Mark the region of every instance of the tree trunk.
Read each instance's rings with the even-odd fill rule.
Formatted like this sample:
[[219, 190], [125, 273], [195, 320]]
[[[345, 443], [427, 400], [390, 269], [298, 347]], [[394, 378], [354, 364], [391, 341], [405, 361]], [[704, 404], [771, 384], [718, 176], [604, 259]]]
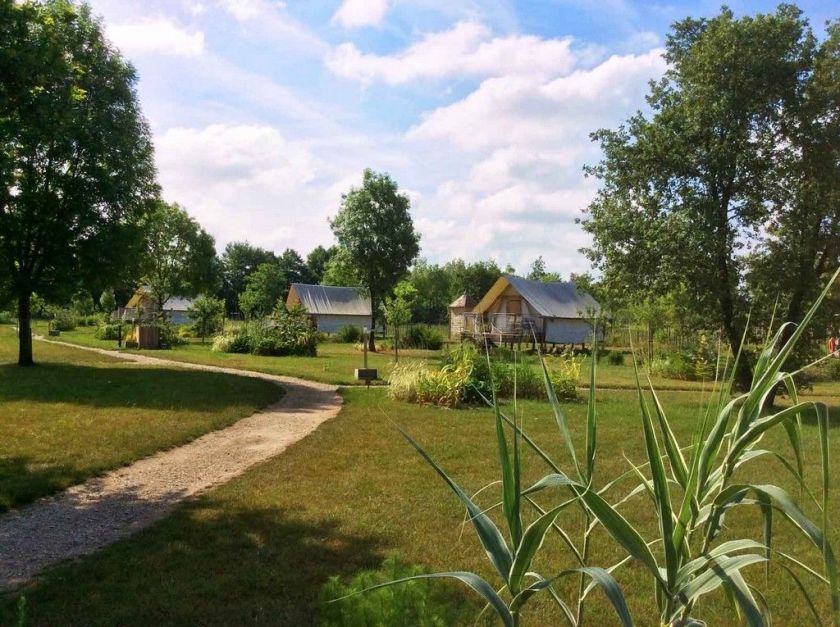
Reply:
[[19, 296], [18, 303], [19, 337], [19, 351], [18, 366], [34, 366], [32, 344], [31, 317], [31, 294], [27, 293]]
[[371, 325], [370, 332], [368, 338], [368, 350], [371, 352], [376, 352], [375, 341], [376, 314], [376, 307], [372, 304]]

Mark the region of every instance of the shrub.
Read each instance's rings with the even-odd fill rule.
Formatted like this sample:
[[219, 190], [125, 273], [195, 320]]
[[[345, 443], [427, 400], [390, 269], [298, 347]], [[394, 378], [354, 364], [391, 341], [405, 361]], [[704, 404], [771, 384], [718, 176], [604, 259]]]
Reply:
[[103, 322], [96, 328], [94, 335], [97, 339], [104, 340], [112, 340], [116, 341], [122, 339], [129, 329], [129, 326], [124, 324], [122, 325], [112, 322]]
[[648, 365], [650, 373], [664, 377], [685, 380], [694, 379], [695, 375], [695, 368], [689, 357], [682, 353], [674, 352], [656, 356], [651, 359]]
[[82, 327], [87, 327], [98, 326], [102, 321], [101, 315], [93, 314], [86, 315], [78, 315], [76, 318], [76, 325]]
[[825, 366], [825, 370], [829, 379], [833, 381], [840, 381], [840, 359], [833, 358], [828, 360]]
[[0, 324], [10, 324], [16, 320], [16, 318], [11, 312], [5, 311], [0, 311]]
[[334, 337], [334, 341], [341, 343], [359, 343], [362, 341], [363, 333], [361, 328], [355, 325], [344, 325], [337, 330]]
[[160, 341], [161, 345], [170, 348], [187, 344], [187, 340], [179, 335], [179, 328], [161, 316], [154, 322], [154, 326], [157, 327], [160, 335]]
[[315, 356], [317, 351], [318, 334], [310, 324], [308, 315], [303, 309], [296, 309], [291, 311], [279, 310], [273, 317], [249, 322], [236, 326], [229, 326], [214, 339], [212, 350], [220, 352], [241, 353], [270, 356], [287, 356], [291, 355], [308, 356]]
[[561, 400], [576, 400], [578, 397], [578, 386], [580, 382], [581, 372], [581, 358], [569, 353], [567, 353], [552, 359], [548, 368], [549, 376], [557, 398]]
[[440, 350], [444, 344], [444, 335], [436, 328], [429, 325], [417, 324], [409, 327], [402, 332], [400, 336], [400, 348], [408, 348], [432, 350]]
[[51, 311], [53, 328], [54, 328], [60, 331], [71, 331], [75, 329], [77, 325], [77, 319], [72, 310], [60, 308], [52, 308]]
[[477, 610], [474, 606], [454, 596], [448, 587], [441, 582], [428, 579], [416, 579], [397, 587], [386, 587], [359, 594], [359, 592], [389, 581], [428, 574], [422, 566], [407, 566], [396, 558], [390, 557], [384, 561], [380, 569], [360, 572], [346, 586], [336, 577], [331, 577], [322, 589], [320, 607], [321, 627], [400, 627], [407, 625], [422, 627], [445, 627], [449, 625], [471, 623], [466, 615], [474, 616]]
[[613, 350], [608, 353], [607, 358], [608, 364], [616, 366], [620, 366], [624, 365], [624, 353], [620, 351]]

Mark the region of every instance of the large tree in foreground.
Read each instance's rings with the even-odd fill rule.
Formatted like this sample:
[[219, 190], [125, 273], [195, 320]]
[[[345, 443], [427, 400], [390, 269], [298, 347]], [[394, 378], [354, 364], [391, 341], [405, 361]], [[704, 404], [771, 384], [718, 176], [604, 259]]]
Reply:
[[141, 114], [135, 90], [136, 72], [105, 40], [99, 22], [92, 17], [89, 8], [61, 0], [37, 3], [0, 0], [0, 269], [0, 287], [16, 302], [20, 329], [19, 365], [33, 364], [31, 333], [31, 299], [34, 292], [48, 299], [66, 298], [91, 276], [101, 279], [117, 272], [136, 250], [137, 225], [149, 198], [156, 193], [152, 151], [148, 128]]
[[[330, 224], [340, 247], [344, 252], [347, 261], [362, 285], [370, 295], [373, 315], [372, 323], [375, 327], [378, 308], [386, 296], [390, 295], [398, 282], [407, 275], [410, 266], [419, 253], [419, 234], [415, 231], [410, 213], [410, 199], [404, 194], [400, 193], [397, 184], [386, 174], [380, 174], [366, 168], [363, 177], [363, 185], [359, 188], [353, 188], [342, 197], [342, 208]], [[374, 350], [373, 333], [370, 337], [370, 349]]]
[[220, 274], [218, 260], [216, 256], [214, 239], [177, 204], [170, 204], [159, 200], [152, 211], [144, 217], [143, 224], [146, 246], [142, 260], [143, 272], [141, 280], [148, 289], [158, 311], [163, 311], [164, 303], [172, 297], [192, 297], [204, 292], [212, 292], [216, 289]]
[[[617, 130], [594, 133], [604, 152], [604, 161], [589, 170], [602, 185], [582, 224], [594, 237], [589, 256], [603, 274], [605, 287], [615, 294], [631, 295], [638, 300], [655, 298], [684, 288], [694, 309], [704, 314], [710, 326], [719, 326], [734, 353], [740, 348], [750, 306], [757, 289], [746, 277], [761, 278], [759, 260], [775, 257], [774, 267], [790, 279], [788, 293], [772, 272], [765, 272], [763, 288], [799, 306], [814, 296], [837, 261], [837, 142], [824, 132], [837, 124], [836, 82], [837, 78], [836, 28], [819, 47], [800, 11], [784, 4], [773, 14], [735, 19], [729, 9], [712, 19], [687, 19], [675, 24], [665, 47], [669, 69], [647, 98], [652, 115], [638, 114]], [[742, 387], [750, 386], [750, 360], [745, 358], [737, 378]], [[791, 309], [786, 319], [798, 319], [801, 313]]]

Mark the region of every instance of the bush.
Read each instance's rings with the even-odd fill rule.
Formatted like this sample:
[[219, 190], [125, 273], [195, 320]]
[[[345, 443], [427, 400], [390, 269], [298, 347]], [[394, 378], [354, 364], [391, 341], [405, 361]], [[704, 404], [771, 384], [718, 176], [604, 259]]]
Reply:
[[82, 327], [87, 327], [98, 326], [102, 321], [102, 316], [94, 314], [90, 314], [88, 315], [80, 315], [76, 317], [76, 325]]
[[840, 359], [831, 358], [827, 362], [825, 368], [829, 379], [833, 381], [840, 381]]
[[188, 341], [179, 335], [179, 327], [175, 325], [163, 318], [160, 318], [155, 321], [154, 325], [158, 328], [160, 336], [160, 341], [161, 345], [170, 348], [185, 345]]
[[400, 627], [407, 625], [422, 627], [443, 627], [456, 624], [470, 624], [478, 610], [475, 606], [456, 597], [448, 586], [439, 580], [421, 579], [361, 593], [372, 586], [399, 579], [428, 573], [422, 566], [409, 566], [392, 557], [385, 560], [380, 569], [362, 572], [355, 576], [349, 584], [342, 584], [337, 577], [331, 577], [322, 589], [320, 605], [321, 627]]
[[56, 308], [51, 309], [53, 328], [62, 331], [71, 331], [75, 329], [77, 325], [77, 319], [73, 312], [68, 309]]
[[408, 327], [400, 336], [400, 348], [408, 348], [432, 350], [440, 350], [444, 344], [444, 335], [436, 328], [428, 325], [419, 324]]
[[116, 341], [121, 340], [129, 329], [129, 326], [124, 324], [122, 325], [111, 322], [104, 322], [97, 327], [94, 333], [95, 339], [106, 340], [112, 340]]
[[607, 360], [610, 365], [619, 366], [624, 366], [624, 352], [614, 350], [607, 353]]
[[578, 386], [580, 382], [581, 374], [581, 359], [573, 354], [567, 353], [552, 359], [548, 366], [550, 379], [556, 395], [559, 400], [576, 400], [578, 397]]
[[270, 318], [248, 322], [237, 326], [229, 326], [214, 339], [212, 350], [220, 352], [241, 353], [270, 356], [315, 356], [317, 352], [318, 333], [311, 326], [308, 315], [304, 310], [297, 308], [291, 311], [280, 310]]
[[334, 339], [336, 342], [343, 343], [359, 343], [362, 341], [363, 333], [361, 328], [357, 326], [348, 324], [339, 328], [335, 334]]
[[0, 311], [0, 324], [10, 324], [14, 322], [16, 318], [11, 312], [5, 311]]

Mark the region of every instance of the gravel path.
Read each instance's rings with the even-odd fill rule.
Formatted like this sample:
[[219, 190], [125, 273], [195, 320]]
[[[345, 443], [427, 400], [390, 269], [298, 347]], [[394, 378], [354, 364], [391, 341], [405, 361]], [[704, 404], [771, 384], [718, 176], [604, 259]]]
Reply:
[[165, 516], [181, 501], [233, 478], [251, 466], [279, 454], [339, 412], [341, 400], [336, 387], [294, 378], [226, 368], [186, 363], [55, 342], [76, 348], [117, 356], [137, 363], [185, 369], [205, 370], [264, 379], [282, 384], [286, 392], [280, 401], [226, 428], [209, 433], [183, 446], [156, 454], [19, 509], [0, 516], [0, 590], [13, 588], [29, 580], [42, 570], [61, 561], [89, 554], [131, 534]]

